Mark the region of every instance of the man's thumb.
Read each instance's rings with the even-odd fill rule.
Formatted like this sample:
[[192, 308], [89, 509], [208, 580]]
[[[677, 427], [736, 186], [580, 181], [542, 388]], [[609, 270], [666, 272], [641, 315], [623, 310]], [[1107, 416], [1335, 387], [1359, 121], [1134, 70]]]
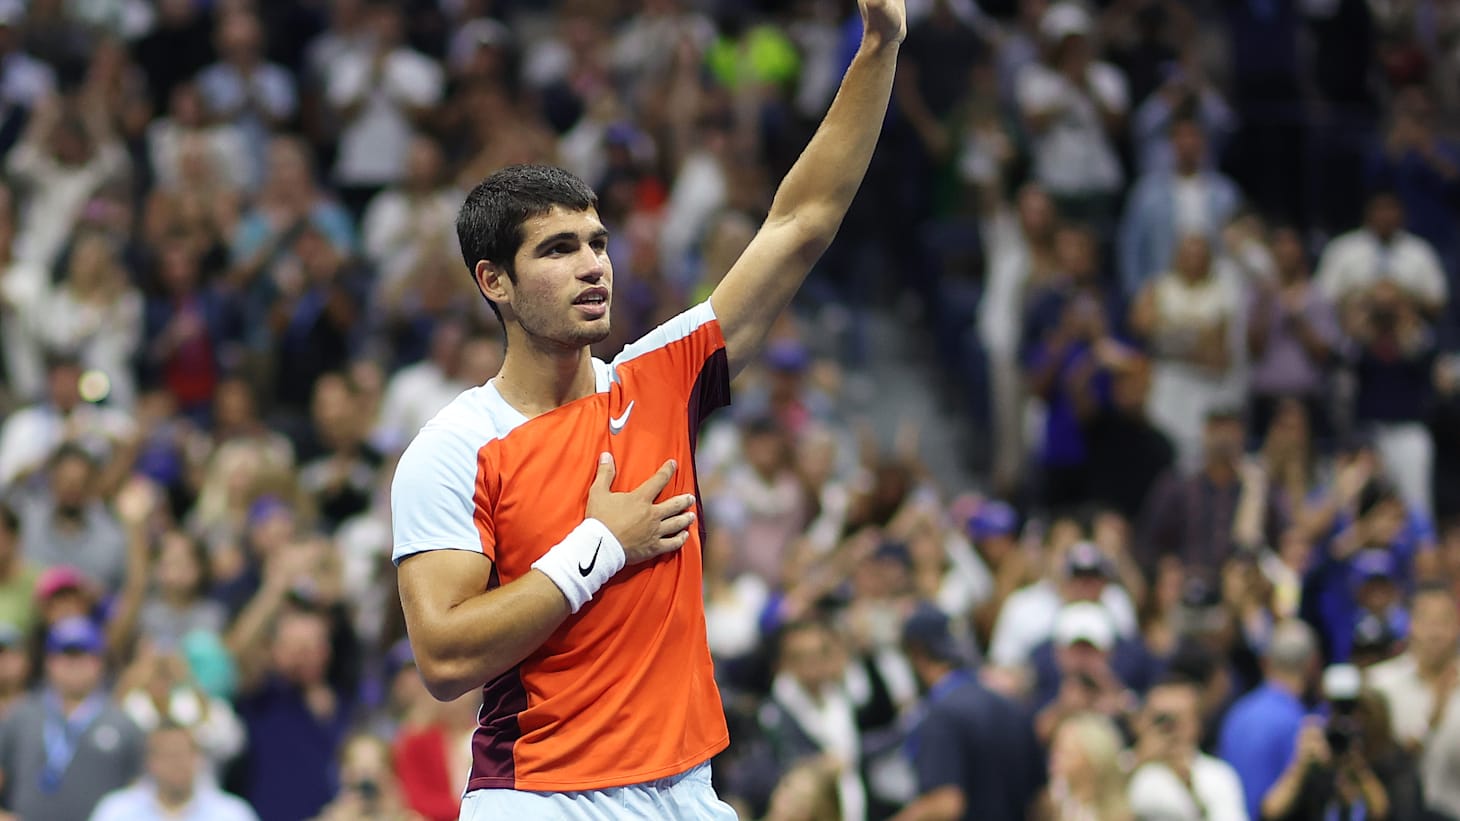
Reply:
[[602, 452], [599, 458], [597, 470], [592, 487], [593, 491], [609, 492], [616, 473], [613, 457], [609, 452]]

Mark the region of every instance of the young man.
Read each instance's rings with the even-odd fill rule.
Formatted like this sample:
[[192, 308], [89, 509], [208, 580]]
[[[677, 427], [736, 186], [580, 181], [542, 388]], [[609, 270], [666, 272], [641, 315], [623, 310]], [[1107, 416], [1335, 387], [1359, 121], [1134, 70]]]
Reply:
[[458, 220], [458, 236], [476, 284], [504, 320], [509, 349], [499, 376], [459, 397], [420, 432], [397, 466], [392, 497], [394, 552], [403, 606], [418, 667], [434, 697], [449, 700], [486, 683], [462, 818], [731, 818], [734, 813], [713, 794], [707, 761], [727, 746], [727, 732], [705, 636], [701, 583], [702, 563], [692, 446], [706, 414], [727, 402], [730, 378], [756, 355], [773, 323], [833, 236], [865, 173], [883, 121], [905, 25], [904, 0], [859, 0], [865, 27], [861, 47], [819, 132], [782, 183], [763, 228], [710, 298], [631, 345], [610, 364], [592, 359], [588, 347], [608, 336], [613, 279], [594, 193], [565, 171], [537, 166], [508, 168], [489, 177], [470, 194]]

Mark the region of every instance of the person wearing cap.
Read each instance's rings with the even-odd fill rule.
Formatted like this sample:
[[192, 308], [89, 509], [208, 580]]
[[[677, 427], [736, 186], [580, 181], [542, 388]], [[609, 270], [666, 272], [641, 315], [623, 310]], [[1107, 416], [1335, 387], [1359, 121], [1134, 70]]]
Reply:
[[916, 774], [918, 796], [893, 821], [917, 821], [921, 819], [963, 819], [967, 821], [1015, 821], [1026, 818], [1045, 781], [1045, 763], [1033, 730], [1032, 720], [1024, 706], [987, 688], [968, 666], [969, 653], [955, 636], [948, 616], [929, 603], [920, 604], [902, 626], [902, 648], [925, 692], [911, 730], [907, 748]]
[[132, 720], [111, 702], [103, 683], [105, 643], [101, 630], [88, 619], [73, 616], [52, 625], [45, 639], [44, 680], [39, 690], [19, 703], [0, 729], [0, 773], [4, 773], [0, 791], [0, 806], [22, 819], [44, 819], [48, 821], [86, 821], [103, 796], [130, 783], [137, 774], [143, 756], [144, 736]]
[[1400, 603], [1395, 597], [1410, 592], [1427, 563], [1433, 563], [1435, 535], [1430, 521], [1406, 505], [1394, 485], [1380, 476], [1369, 478], [1352, 497], [1347, 509], [1337, 510], [1319, 544], [1328, 558], [1315, 575], [1310, 595], [1315, 622], [1320, 624], [1331, 661], [1346, 661], [1353, 627], [1366, 608], [1358, 601], [1362, 592], [1373, 609], [1392, 611]]
[[1122, 723], [1139, 704], [1139, 692], [1143, 692], [1151, 678], [1153, 661], [1138, 640], [1119, 636], [1108, 610], [1096, 602], [1080, 601], [1065, 605], [1058, 615], [1051, 640], [1035, 650], [1031, 659], [1035, 677], [1033, 702], [1041, 708], [1036, 717], [1036, 731], [1042, 742], [1048, 742], [1059, 724], [1070, 715], [1087, 712], [1098, 713]]
[[1308, 712], [1305, 702], [1311, 682], [1318, 672], [1321, 661], [1316, 634], [1306, 623], [1294, 619], [1281, 622], [1274, 626], [1262, 656], [1264, 683], [1233, 703], [1221, 725], [1218, 748], [1219, 756], [1234, 768], [1242, 784], [1248, 813], [1251, 818], [1260, 818], [1263, 798], [1282, 775], [1295, 752], [1297, 739]]
[[1111, 573], [1110, 561], [1093, 542], [1080, 541], [1065, 549], [1052, 564], [1053, 576], [1021, 589], [1009, 597], [996, 623], [989, 650], [989, 661], [996, 667], [1010, 669], [1026, 667], [1035, 648], [1052, 638], [1057, 617], [1065, 604], [1081, 601], [1097, 602], [1107, 609], [1120, 636], [1134, 636], [1136, 632], [1135, 608], [1127, 592], [1118, 585], [1110, 583]]
[[1129, 103], [1126, 78], [1117, 67], [1095, 59], [1093, 44], [1094, 21], [1082, 5], [1065, 0], [1050, 5], [1040, 20], [1040, 34], [1045, 53], [1043, 61], [1023, 67], [1016, 80], [1017, 103], [1025, 125], [1031, 135], [1035, 178], [1066, 208], [1112, 225], [1113, 200], [1124, 182], [1124, 173], [1111, 138], [1126, 116]]
[[[992, 634], [995, 622], [1008, 597], [1025, 582], [1029, 564], [1020, 552], [1017, 540], [1019, 522], [1018, 515], [1013, 507], [999, 500], [980, 501], [968, 519], [966, 531], [975, 552], [962, 562], [965, 566], [959, 577], [965, 579], [968, 597], [975, 602], [973, 616], [976, 633], [983, 639]], [[950, 552], [950, 557], [958, 562], [958, 555]]]
[[1399, 639], [1393, 633], [1385, 620], [1374, 615], [1365, 615], [1360, 618], [1354, 628], [1351, 640], [1349, 661], [1360, 670], [1364, 670], [1393, 658], [1399, 651]]
[[89, 821], [260, 821], [254, 811], [246, 802], [217, 788], [204, 772], [203, 759], [196, 740], [188, 728], [165, 721], [147, 734], [145, 776], [138, 784], [111, 793], [104, 797], [90, 817]]

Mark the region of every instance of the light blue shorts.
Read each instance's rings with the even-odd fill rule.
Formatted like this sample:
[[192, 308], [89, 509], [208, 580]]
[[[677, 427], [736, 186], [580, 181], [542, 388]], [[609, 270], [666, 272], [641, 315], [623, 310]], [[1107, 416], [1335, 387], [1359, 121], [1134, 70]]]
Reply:
[[576, 792], [547, 793], [496, 789], [482, 789], [466, 793], [463, 802], [459, 821], [737, 821], [736, 811], [719, 799], [712, 786], [710, 765], [707, 761], [680, 775], [624, 787]]

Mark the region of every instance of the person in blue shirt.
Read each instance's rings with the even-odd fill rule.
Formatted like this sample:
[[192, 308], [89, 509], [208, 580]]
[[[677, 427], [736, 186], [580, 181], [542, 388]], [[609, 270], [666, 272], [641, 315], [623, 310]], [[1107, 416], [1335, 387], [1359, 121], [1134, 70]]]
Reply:
[[1294, 754], [1296, 741], [1308, 711], [1305, 701], [1308, 688], [1320, 668], [1317, 640], [1312, 628], [1300, 620], [1287, 620], [1275, 626], [1263, 655], [1264, 680], [1261, 685], [1232, 705], [1221, 727], [1218, 753], [1237, 773], [1242, 785], [1249, 816], [1260, 819], [1262, 798], [1284, 773]]
[[963, 663], [966, 656], [952, 635], [948, 616], [931, 605], [921, 604], [903, 626], [903, 650], [926, 693], [909, 739], [909, 752], [916, 777], [918, 797], [893, 820], [908, 821], [925, 818], [962, 819], [966, 821], [1017, 821], [1026, 818], [1045, 781], [1045, 762], [1035, 737], [1031, 717], [1019, 704], [987, 688]]

